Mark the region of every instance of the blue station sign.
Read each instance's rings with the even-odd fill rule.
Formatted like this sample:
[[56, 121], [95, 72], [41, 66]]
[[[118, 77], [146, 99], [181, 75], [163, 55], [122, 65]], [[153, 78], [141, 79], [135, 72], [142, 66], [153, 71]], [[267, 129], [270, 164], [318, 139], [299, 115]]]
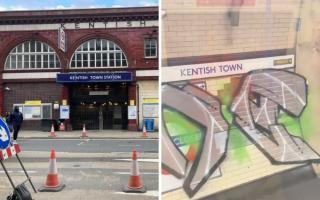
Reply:
[[131, 82], [132, 80], [132, 72], [107, 72], [103, 73], [61, 73], [57, 74], [56, 82], [59, 83], [86, 83], [105, 82]]
[[7, 125], [4, 121], [4, 120], [0, 118], [0, 150], [6, 149], [9, 146], [10, 142], [10, 133], [9, 129]]

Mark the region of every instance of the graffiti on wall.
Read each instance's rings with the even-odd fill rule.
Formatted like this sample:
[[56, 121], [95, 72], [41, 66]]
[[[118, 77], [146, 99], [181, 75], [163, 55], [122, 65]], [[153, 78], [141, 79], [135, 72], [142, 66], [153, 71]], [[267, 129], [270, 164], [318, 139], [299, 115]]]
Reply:
[[[307, 104], [307, 83], [304, 77], [289, 71], [274, 69], [266, 69], [253, 71], [243, 76], [234, 96], [232, 98], [229, 107], [229, 112], [232, 116], [232, 121], [230, 124], [223, 114], [222, 109], [222, 104], [217, 97], [202, 89], [189, 83], [179, 85], [165, 84], [162, 88], [162, 111], [163, 115], [162, 154], [162, 168], [166, 170], [177, 178], [184, 180], [183, 184], [183, 188], [189, 197], [194, 196], [223, 162], [227, 155], [228, 140], [232, 126], [237, 127], [269, 160], [274, 165], [306, 163], [316, 162], [320, 161], [320, 155], [315, 151], [300, 137], [290, 134], [285, 125], [279, 122], [279, 116], [283, 113], [290, 116], [299, 118], [303, 112]], [[193, 132], [193, 139], [184, 141], [184, 143], [188, 143], [189, 148], [185, 149], [180, 145], [181, 141], [177, 141], [177, 132], [184, 136], [189, 132]], [[185, 129], [179, 131], [175, 126], [175, 122], [180, 123], [178, 120], [178, 115], [188, 120], [189, 124], [183, 121]], [[173, 116], [173, 112], [179, 113]], [[172, 120], [168, 120], [170, 116], [171, 114]], [[197, 141], [199, 145], [194, 145]]]

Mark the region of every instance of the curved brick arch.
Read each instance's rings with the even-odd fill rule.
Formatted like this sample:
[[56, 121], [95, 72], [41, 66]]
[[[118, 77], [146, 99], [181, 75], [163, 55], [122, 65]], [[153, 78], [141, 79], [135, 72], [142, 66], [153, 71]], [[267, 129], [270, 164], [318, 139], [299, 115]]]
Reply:
[[[62, 52], [58, 49], [56, 44], [49, 39], [38, 34], [31, 33], [29, 34], [24, 34], [24, 36], [10, 40], [9, 40], [5, 46], [4, 50], [2, 55], [0, 55], [0, 61], [1, 71], [4, 71], [5, 64], [7, 56], [9, 55], [12, 50], [20, 44], [30, 41], [38, 41], [46, 44], [54, 50], [57, 55], [60, 62], [61, 68], [53, 69], [55, 70], [59, 70], [63, 68], [63, 66], [66, 66], [65, 60], [66, 62], [66, 60]], [[24, 70], [20, 70], [18, 71], [22, 71]]]
[[77, 48], [83, 44], [84, 43], [92, 39], [104, 39], [112, 42], [119, 46], [125, 55], [126, 59], [127, 59], [128, 67], [129, 69], [132, 65], [133, 61], [132, 59], [133, 57], [129, 52], [129, 50], [128, 45], [127, 45], [119, 38], [110, 34], [102, 33], [89, 33], [91, 34], [87, 34], [81, 37], [71, 44], [70, 49], [67, 54], [67, 62], [68, 70], [70, 65], [72, 57], [74, 54]]

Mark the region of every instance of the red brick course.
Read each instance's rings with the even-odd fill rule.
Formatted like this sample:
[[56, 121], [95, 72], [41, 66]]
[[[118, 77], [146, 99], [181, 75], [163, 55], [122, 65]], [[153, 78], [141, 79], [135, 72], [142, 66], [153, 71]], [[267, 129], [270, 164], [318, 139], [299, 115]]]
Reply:
[[[67, 40], [67, 53], [58, 50], [58, 30], [38, 31], [28, 31], [6, 32], [0, 32], [0, 68], [2, 73], [4, 67], [6, 58], [10, 51], [19, 44], [31, 40], [35, 40], [44, 42], [50, 45], [57, 53], [60, 59], [63, 71], [67, 71], [73, 54], [76, 48], [84, 42], [94, 38], [101, 38], [113, 41], [120, 46], [127, 56], [129, 67], [131, 69], [158, 69], [158, 59], [144, 59], [144, 39], [150, 37], [157, 38], [158, 30], [154, 27], [147, 27], [145, 28], [129, 28], [107, 29], [96, 29], [66, 30]], [[106, 71], [111, 69], [102, 69]]]
[[[4, 87], [9, 87], [11, 91], [4, 91], [4, 112], [12, 112], [13, 108], [13, 103], [18, 104], [24, 104], [25, 101], [30, 100], [40, 100], [44, 103], [52, 103], [52, 107], [55, 101], [59, 101], [61, 104], [60, 98], [62, 85], [54, 83], [26, 83], [20, 84], [22, 83], [9, 83], [4, 85]], [[23, 124], [22, 129], [27, 130], [40, 129], [41, 121], [39, 120], [25, 120]], [[59, 110], [53, 110], [52, 115], [53, 119], [59, 119]]]

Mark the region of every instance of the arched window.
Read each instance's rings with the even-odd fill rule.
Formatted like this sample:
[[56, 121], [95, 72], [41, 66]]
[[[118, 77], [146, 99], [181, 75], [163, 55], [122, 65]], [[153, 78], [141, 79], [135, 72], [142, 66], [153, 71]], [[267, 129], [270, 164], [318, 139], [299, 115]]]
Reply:
[[96, 68], [117, 67], [128, 67], [128, 63], [126, 57], [124, 53], [120, 47], [113, 42], [103, 39], [93, 39], [86, 42], [81, 45], [77, 49], [72, 57], [71, 64], [71, 68]]
[[56, 53], [53, 48], [51, 48], [48, 44], [38, 41], [27, 41], [17, 46], [13, 49], [11, 51], [7, 57], [5, 67], [6, 70], [14, 70], [37, 69], [47, 69], [60, 68], [60, 62], [58, 57]]

